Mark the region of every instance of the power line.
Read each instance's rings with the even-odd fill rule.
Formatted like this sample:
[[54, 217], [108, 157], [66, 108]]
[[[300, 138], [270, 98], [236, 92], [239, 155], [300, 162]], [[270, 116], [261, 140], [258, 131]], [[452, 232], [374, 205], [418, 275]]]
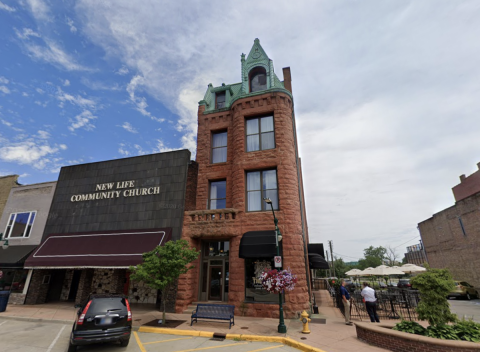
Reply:
[[413, 238], [395, 247], [394, 248], [394, 249], [399, 247], [407, 243], [408, 243], [417, 238], [421, 236], [418, 235]]

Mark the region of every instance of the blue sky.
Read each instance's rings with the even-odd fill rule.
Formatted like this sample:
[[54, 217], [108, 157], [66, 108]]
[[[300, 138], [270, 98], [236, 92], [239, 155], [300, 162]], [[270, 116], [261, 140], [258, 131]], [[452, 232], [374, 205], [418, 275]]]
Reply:
[[94, 1], [0, 0], [0, 175], [19, 174], [22, 185], [56, 180], [60, 166], [187, 148], [196, 153], [196, 111], [208, 85], [240, 82], [240, 54], [248, 52], [257, 36], [273, 62], [278, 76], [282, 79], [281, 67], [291, 66], [300, 152], [303, 162], [309, 231], [312, 242], [334, 241], [334, 252], [346, 260], [359, 258], [368, 245], [390, 245], [403, 254], [406, 245], [415, 244], [419, 239], [416, 224], [454, 203], [450, 189], [459, 182], [457, 176], [474, 172], [480, 159], [479, 129], [480, 51], [480, 3], [476, 1], [380, 1], [307, 1], [295, 4], [289, 1], [245, 1], [234, 6], [227, 2]]

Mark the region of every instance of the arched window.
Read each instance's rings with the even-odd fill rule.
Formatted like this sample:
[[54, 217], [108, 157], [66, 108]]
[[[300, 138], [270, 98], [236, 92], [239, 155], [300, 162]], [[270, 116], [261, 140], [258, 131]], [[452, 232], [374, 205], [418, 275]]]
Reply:
[[264, 68], [260, 67], [256, 67], [251, 70], [249, 74], [250, 90], [250, 92], [254, 92], [264, 90], [268, 89], [267, 88], [267, 76], [266, 71]]

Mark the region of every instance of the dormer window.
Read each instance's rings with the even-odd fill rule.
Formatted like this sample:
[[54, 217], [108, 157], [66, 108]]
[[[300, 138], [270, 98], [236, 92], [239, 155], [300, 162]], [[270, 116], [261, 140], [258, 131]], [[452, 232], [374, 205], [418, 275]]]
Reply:
[[218, 92], [215, 94], [216, 98], [216, 105], [215, 103], [216, 109], [220, 109], [225, 107], [226, 99], [226, 92], [224, 91], [222, 92]]
[[267, 88], [267, 77], [266, 70], [262, 67], [256, 67], [250, 71], [249, 77], [250, 87], [250, 92], [254, 92], [264, 90], [268, 89]]

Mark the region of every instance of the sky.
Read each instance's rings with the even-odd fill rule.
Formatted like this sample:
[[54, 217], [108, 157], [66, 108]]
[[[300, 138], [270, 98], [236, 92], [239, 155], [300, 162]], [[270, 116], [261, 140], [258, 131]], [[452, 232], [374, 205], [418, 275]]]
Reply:
[[420, 239], [417, 224], [455, 203], [451, 190], [459, 182], [459, 175], [475, 173], [480, 157], [479, 131], [480, 93], [480, 1], [407, 0], [317, 1], [244, 1], [235, 4], [225, 1], [180, 1], [0, 0], [0, 175], [19, 174], [21, 184], [55, 181], [62, 166], [100, 161], [187, 148], [195, 155], [198, 101], [202, 99], [210, 82], [215, 86], [240, 82], [240, 54], [248, 53], [257, 37], [273, 63], [277, 74], [282, 81], [282, 67], [291, 67], [300, 156], [302, 160], [310, 243], [333, 241], [333, 253], [347, 261], [359, 260], [368, 246], [391, 246], [402, 258], [406, 246], [416, 244]]

